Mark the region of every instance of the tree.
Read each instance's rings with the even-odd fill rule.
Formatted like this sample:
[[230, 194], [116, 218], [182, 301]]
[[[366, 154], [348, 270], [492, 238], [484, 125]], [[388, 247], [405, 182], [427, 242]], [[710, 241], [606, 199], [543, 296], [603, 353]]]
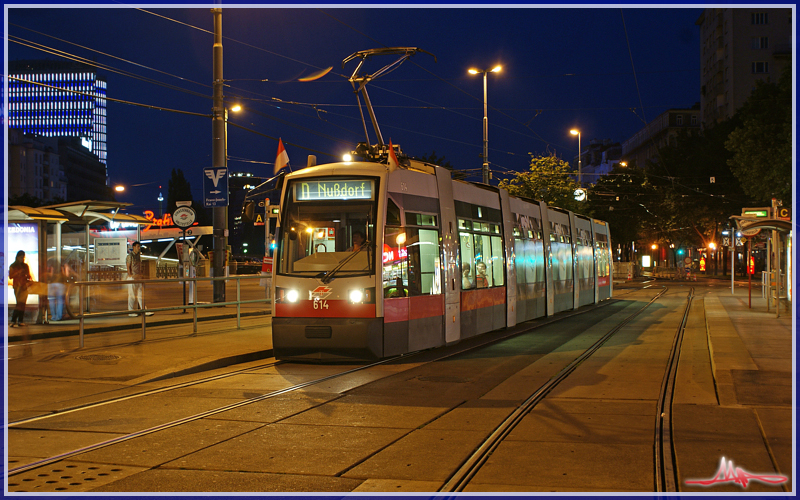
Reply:
[[546, 156], [535, 156], [532, 152], [529, 171], [518, 173], [509, 180], [503, 179], [499, 182], [499, 187], [506, 190], [513, 195], [543, 201], [550, 206], [558, 207], [580, 213], [586, 213], [586, 207], [574, 199], [574, 193], [579, 184], [570, 175], [570, 167], [568, 163], [553, 154]]
[[195, 211], [197, 216], [196, 219], [200, 226], [212, 225], [206, 209], [201, 204], [194, 201], [192, 196], [190, 183], [186, 179], [182, 170], [172, 168], [171, 177], [168, 184], [167, 205], [167, 212], [171, 214], [176, 210], [178, 201], [192, 201], [192, 207]]
[[462, 180], [468, 177], [467, 173], [462, 171], [457, 170], [451, 165], [449, 161], [446, 161], [444, 156], [438, 158], [434, 150], [430, 155], [426, 156], [422, 156], [418, 159], [424, 162], [440, 166], [447, 169], [451, 171], [451, 175], [453, 179], [458, 180]]
[[673, 244], [676, 249], [682, 246], [705, 247], [707, 242], [719, 240], [718, 231], [729, 223], [729, 216], [741, 214], [741, 208], [752, 202], [744, 193], [739, 181], [730, 168], [729, 161], [733, 154], [724, 147], [729, 134], [741, 123], [735, 117], [701, 132], [680, 132], [669, 145], [659, 149], [657, 158], [648, 164], [647, 170], [650, 181], [656, 188], [658, 195], [647, 208], [669, 223], [660, 225], [664, 237], [663, 242]]
[[777, 83], [758, 81], [755, 89], [737, 114], [741, 123], [728, 137], [725, 146], [733, 155], [728, 162], [733, 172], [739, 180], [745, 192], [756, 200], [767, 203], [773, 198], [781, 199], [786, 204], [790, 204], [792, 199], [792, 85], [791, 68], [786, 69]]

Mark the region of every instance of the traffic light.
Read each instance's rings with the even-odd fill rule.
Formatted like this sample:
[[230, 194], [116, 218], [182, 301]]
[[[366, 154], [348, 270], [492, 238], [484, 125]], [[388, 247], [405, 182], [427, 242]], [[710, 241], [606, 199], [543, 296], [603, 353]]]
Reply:
[[684, 250], [681, 248], [680, 247], [677, 251], [678, 256], [679, 255], [683, 255], [684, 254]]

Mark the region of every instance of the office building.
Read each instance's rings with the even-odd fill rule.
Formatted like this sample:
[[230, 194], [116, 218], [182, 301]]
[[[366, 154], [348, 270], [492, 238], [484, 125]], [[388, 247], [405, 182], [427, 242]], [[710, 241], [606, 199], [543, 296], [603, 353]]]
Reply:
[[777, 82], [784, 68], [791, 64], [792, 52], [792, 8], [768, 8], [757, 5], [740, 8], [707, 8], [695, 23], [700, 27], [701, 105], [702, 127], [706, 128], [732, 117], [748, 98], [759, 80]]
[[8, 95], [8, 128], [19, 129], [24, 134], [33, 134], [45, 137], [77, 137], [90, 152], [94, 153], [103, 165], [107, 165], [106, 130], [107, 109], [106, 98], [106, 81], [92, 66], [69, 61], [23, 60], [9, 62]]

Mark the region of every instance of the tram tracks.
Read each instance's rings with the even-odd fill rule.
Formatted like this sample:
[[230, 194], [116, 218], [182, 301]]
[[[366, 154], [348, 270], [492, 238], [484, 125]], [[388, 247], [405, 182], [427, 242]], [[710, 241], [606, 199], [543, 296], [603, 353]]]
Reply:
[[654, 448], [654, 454], [657, 492], [677, 492], [679, 481], [673, 438], [672, 415], [672, 406], [681, 348], [690, 310], [694, 297], [694, 287], [691, 287], [687, 297], [686, 306], [679, 326], [674, 338], [657, 403]]
[[[494, 429], [478, 448], [466, 459], [458, 470], [444, 483], [438, 492], [462, 492], [501, 443], [519, 424], [525, 416], [545, 398], [551, 391], [565, 380], [578, 366], [595, 353], [599, 349], [615, 334], [643, 312], [666, 293], [668, 289], [664, 288], [646, 304], [628, 316], [608, 331], [576, 358], [539, 388]], [[681, 331], [685, 324], [688, 307], [682, 324]], [[671, 381], [674, 381], [674, 373], [672, 373]], [[677, 348], [681, 346], [678, 341]]]

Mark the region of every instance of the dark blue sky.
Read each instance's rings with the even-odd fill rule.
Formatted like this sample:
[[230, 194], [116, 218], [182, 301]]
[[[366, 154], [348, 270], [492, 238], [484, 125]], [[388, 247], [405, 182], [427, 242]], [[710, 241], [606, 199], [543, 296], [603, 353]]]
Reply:
[[[278, 142], [266, 136], [283, 138], [293, 169], [304, 167], [309, 150], [317, 151], [318, 162], [335, 160], [365, 138], [352, 88], [347, 81], [357, 62], [351, 62], [342, 70], [342, 59], [357, 51], [387, 46], [414, 46], [433, 53], [438, 60], [422, 52], [368, 88], [385, 139], [400, 145], [405, 153], [416, 157], [435, 153], [479, 180], [482, 146], [482, 77], [467, 75], [467, 68], [503, 64], [503, 73], [488, 76], [489, 156], [493, 171], [523, 171], [529, 163], [529, 153], [555, 152], [569, 162], [577, 152], [577, 140], [568, 130], [580, 128], [584, 147], [592, 139], [622, 142], [667, 109], [689, 107], [699, 100], [699, 33], [695, 24], [701, 8], [403, 8], [223, 8], [225, 101], [241, 103], [246, 109], [229, 120], [263, 135], [228, 126], [229, 169], [270, 177]], [[136, 9], [120, 6], [113, 8], [13, 8], [8, 10], [8, 60], [59, 57], [15, 44], [16, 37], [180, 88], [186, 93], [104, 69], [110, 98], [195, 113], [211, 113], [213, 24], [210, 8]], [[195, 199], [202, 200], [202, 168], [211, 166], [211, 119], [111, 102], [108, 106], [108, 168], [112, 184], [135, 185], [117, 199], [136, 203], [131, 212], [157, 207], [158, 184], [166, 188], [172, 168], [181, 168], [192, 184]], [[331, 73], [311, 83], [296, 80], [332, 65]], [[374, 57], [365, 68], [371, 73], [392, 59]]]

